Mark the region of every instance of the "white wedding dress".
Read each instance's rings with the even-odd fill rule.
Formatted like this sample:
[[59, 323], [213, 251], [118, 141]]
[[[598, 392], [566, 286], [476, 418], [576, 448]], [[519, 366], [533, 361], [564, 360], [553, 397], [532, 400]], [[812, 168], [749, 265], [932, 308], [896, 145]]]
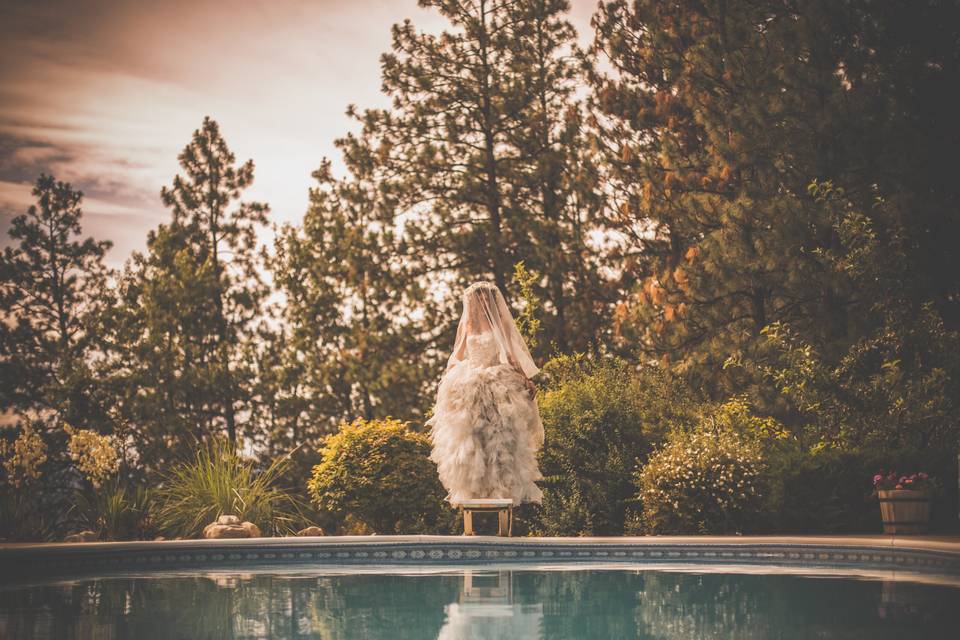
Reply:
[[465, 358], [454, 361], [441, 380], [433, 415], [428, 422], [433, 446], [431, 458], [438, 466], [440, 480], [449, 493], [450, 502], [480, 498], [512, 498], [516, 503], [541, 501], [542, 493], [534, 482], [542, 478], [537, 466], [536, 453], [543, 443], [544, 433], [535, 399], [530, 399], [524, 375], [513, 366], [501, 362], [499, 349], [493, 333], [486, 332], [467, 336]]

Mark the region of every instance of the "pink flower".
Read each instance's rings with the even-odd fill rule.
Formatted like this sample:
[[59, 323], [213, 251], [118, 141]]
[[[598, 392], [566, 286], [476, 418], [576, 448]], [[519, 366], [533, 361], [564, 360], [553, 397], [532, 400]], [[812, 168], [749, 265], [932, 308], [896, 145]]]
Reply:
[[873, 478], [873, 482], [875, 485], [881, 481], [882, 479], [882, 475], [878, 474], [876, 474]]

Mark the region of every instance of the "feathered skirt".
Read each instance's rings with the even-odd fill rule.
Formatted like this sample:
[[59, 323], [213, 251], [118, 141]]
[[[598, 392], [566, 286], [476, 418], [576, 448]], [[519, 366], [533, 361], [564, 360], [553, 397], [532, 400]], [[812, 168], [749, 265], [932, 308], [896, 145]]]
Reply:
[[446, 372], [440, 383], [433, 414], [428, 423], [432, 445], [431, 459], [437, 464], [440, 480], [449, 493], [450, 501], [483, 498], [512, 498], [516, 503], [541, 501], [542, 493], [534, 482], [542, 478], [537, 465], [536, 454], [543, 443], [544, 433], [536, 401], [530, 398], [522, 374], [507, 365], [477, 366], [468, 360], [459, 362]]

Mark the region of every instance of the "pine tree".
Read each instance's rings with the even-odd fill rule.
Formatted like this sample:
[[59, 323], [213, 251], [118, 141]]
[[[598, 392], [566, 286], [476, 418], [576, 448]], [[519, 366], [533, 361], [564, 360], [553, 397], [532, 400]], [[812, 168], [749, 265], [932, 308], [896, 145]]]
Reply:
[[[862, 210], [880, 193], [904, 194], [904, 184], [935, 159], [907, 143], [898, 148], [918, 163], [910, 171], [883, 150], [891, 130], [902, 135], [918, 129], [914, 120], [935, 103], [910, 104], [911, 86], [926, 87], [926, 100], [935, 96], [928, 83], [957, 72], [955, 47], [945, 46], [957, 29], [942, 26], [956, 10], [930, 2], [920, 20], [907, 9], [869, 2], [792, 4], [728, 1], [705, 2], [613, 2], [602, 5], [594, 20], [598, 31], [592, 54], [612, 66], [612, 71], [592, 74], [598, 145], [606, 157], [604, 181], [616, 203], [614, 223], [633, 241], [624, 256], [629, 277], [641, 281], [632, 298], [617, 311], [622, 340], [637, 343], [645, 354], [663, 358], [717, 394], [737, 392], [754, 378], [736, 379], [745, 369], [723, 371], [726, 358], [737, 354], [745, 363], [761, 357], [763, 327], [775, 322], [788, 322], [819, 347], [834, 353], [864, 331], [871, 320], [851, 311], [858, 295], [840, 274], [824, 270], [816, 254], [836, 247], [837, 237], [823, 206], [806, 191], [811, 180], [833, 179]], [[957, 216], [941, 217], [956, 197], [943, 183], [937, 201], [920, 212], [912, 230], [919, 244], [933, 245], [928, 236], [931, 223], [956, 238]], [[937, 45], [921, 45], [916, 35], [900, 34], [901, 44], [887, 36], [898, 20], [930, 27]], [[946, 138], [956, 138], [957, 123], [940, 117]], [[934, 251], [941, 266], [956, 260], [940, 245]], [[941, 287], [940, 304], [949, 304], [955, 283]], [[930, 189], [913, 191], [913, 202], [927, 199]], [[944, 285], [944, 275], [930, 271], [931, 281]]]
[[108, 429], [109, 423], [100, 404], [98, 388], [90, 367], [98, 349], [98, 333], [94, 320], [109, 273], [102, 260], [112, 243], [86, 238], [80, 242], [83, 193], [49, 175], [41, 175], [32, 192], [37, 201], [25, 214], [13, 218], [8, 235], [18, 244], [6, 248], [0, 260], [0, 304], [5, 319], [0, 324], [0, 408], [22, 415], [39, 414], [85, 428]]
[[152, 463], [188, 449], [193, 443], [223, 432], [233, 442], [253, 435], [256, 427], [248, 422], [244, 432], [241, 421], [250, 416], [249, 405], [254, 381], [250, 363], [245, 358], [254, 339], [267, 289], [260, 276], [261, 256], [257, 249], [256, 229], [266, 223], [267, 205], [238, 202], [242, 191], [254, 181], [252, 160], [238, 166], [215, 121], [207, 117], [178, 158], [185, 174], [175, 176], [172, 186], [161, 190], [162, 201], [172, 210], [172, 220], [149, 234], [146, 254], [135, 254], [120, 283], [118, 305], [106, 318], [118, 356], [111, 364], [113, 380], [129, 420], [140, 428], [140, 453]]
[[360, 417], [371, 419], [391, 416], [406, 420], [419, 420], [425, 411], [426, 383], [438, 366], [422, 345], [426, 336], [422, 301], [425, 296], [403, 260], [406, 249], [394, 229], [394, 210], [390, 200], [363, 176], [362, 165], [355, 157], [352, 177], [338, 180], [331, 175], [329, 161], [313, 174], [319, 183], [311, 192], [311, 203], [300, 229], [288, 226], [279, 235], [273, 268], [275, 281], [284, 295], [283, 316], [289, 334], [278, 354], [284, 374], [280, 386], [300, 400], [279, 437], [298, 443], [318, 444], [320, 436], [330, 433], [342, 422]]
[[[393, 29], [393, 51], [382, 56], [383, 90], [392, 100], [392, 108], [350, 112], [363, 123], [363, 133], [339, 141], [347, 159], [373, 151], [376, 181], [396, 196], [413, 275], [429, 290], [450, 291], [479, 279], [491, 279], [511, 299], [510, 279], [515, 264], [520, 261], [541, 278], [537, 291], [545, 301], [544, 351], [554, 345], [564, 349], [584, 348], [593, 337], [608, 294], [599, 273], [597, 253], [587, 242], [599, 203], [593, 193], [592, 174], [582, 132], [580, 106], [574, 98], [578, 65], [573, 54], [574, 29], [564, 20], [566, 1], [422, 0], [420, 6], [437, 8], [453, 28], [437, 36], [419, 32], [409, 20]], [[448, 295], [446, 301], [435, 303], [436, 315], [450, 326], [458, 299]], [[438, 349], [451, 338], [448, 330], [439, 336]]]

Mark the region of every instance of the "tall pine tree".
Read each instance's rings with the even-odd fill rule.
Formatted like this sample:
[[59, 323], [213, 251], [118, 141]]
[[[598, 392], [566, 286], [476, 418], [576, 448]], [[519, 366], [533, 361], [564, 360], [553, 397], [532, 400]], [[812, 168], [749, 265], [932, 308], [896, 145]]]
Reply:
[[[637, 343], [646, 354], [661, 357], [717, 393], [735, 392], [754, 377], [737, 380], [722, 365], [733, 354], [748, 362], [761, 356], [763, 327], [775, 322], [787, 322], [828, 353], [846, 345], [870, 324], [865, 305], [843, 275], [825, 270], [816, 255], [835, 247], [838, 239], [822, 204], [806, 191], [815, 178], [842, 185], [855, 205], [868, 212], [877, 193], [908, 199], [917, 216], [908, 226], [917, 253], [931, 253], [926, 262], [944, 268], [957, 260], [944, 242], [931, 237], [932, 228], [956, 238], [956, 188], [939, 179], [939, 195], [928, 188], [906, 190], [908, 183], [932, 182], [918, 168], [941, 163], [942, 142], [919, 148], [901, 137], [913, 134], [932, 142], [920, 114], [935, 114], [945, 139], [957, 139], [957, 124], [937, 103], [957, 104], [956, 87], [957, 64], [955, 7], [929, 2], [918, 13], [903, 3], [801, 3], [724, 1], [663, 3], [642, 1], [605, 3], [593, 20], [597, 30], [593, 51], [598, 67], [611, 69], [592, 76], [598, 145], [606, 156], [606, 185], [616, 203], [614, 223], [632, 240], [624, 261], [631, 275], [642, 280], [631, 300], [618, 311], [619, 326], [624, 342]], [[956, 299], [956, 280], [931, 267], [929, 276], [945, 309]], [[889, 148], [892, 131], [899, 135], [896, 149]]]
[[[382, 57], [383, 90], [392, 100], [392, 108], [353, 112], [363, 124], [363, 133], [339, 141], [347, 158], [375, 153], [375, 180], [395, 194], [413, 276], [446, 299], [434, 304], [449, 325], [458, 300], [449, 293], [476, 279], [492, 279], [510, 299], [513, 265], [522, 260], [528, 269], [539, 276], [538, 293], [544, 301], [544, 348], [583, 349], [596, 335], [607, 293], [598, 265], [598, 253], [589, 241], [600, 203], [593, 192], [594, 171], [585, 146], [580, 108], [574, 96], [578, 67], [573, 52], [574, 31], [564, 18], [567, 2], [551, 0], [498, 1], [494, 0], [421, 0], [421, 6], [435, 8], [450, 22], [451, 30], [435, 35], [419, 32], [409, 20], [393, 29], [393, 51]], [[444, 331], [436, 348], [444, 348], [451, 335]]]
[[261, 254], [258, 250], [256, 230], [266, 222], [266, 204], [238, 202], [241, 194], [253, 181], [253, 161], [238, 166], [215, 121], [207, 117], [178, 158], [183, 170], [160, 195], [172, 212], [171, 222], [150, 233], [146, 254], [135, 254], [120, 283], [118, 306], [106, 316], [117, 355], [111, 363], [112, 377], [128, 419], [139, 427], [138, 451], [151, 463], [188, 450], [192, 443], [222, 433], [235, 443], [241, 436], [252, 437], [255, 426], [249, 423], [253, 380], [252, 366], [245, 356], [255, 338], [263, 301], [268, 291], [260, 276]]
[[40, 415], [80, 427], [109, 430], [109, 421], [101, 407], [98, 388], [91, 366], [98, 349], [98, 332], [94, 321], [109, 274], [102, 260], [112, 243], [88, 238], [81, 240], [82, 193], [51, 176], [41, 175], [32, 191], [37, 203], [12, 220], [9, 235], [17, 244], [6, 248], [0, 260], [0, 303], [4, 317], [0, 325], [0, 408], [22, 416]]

